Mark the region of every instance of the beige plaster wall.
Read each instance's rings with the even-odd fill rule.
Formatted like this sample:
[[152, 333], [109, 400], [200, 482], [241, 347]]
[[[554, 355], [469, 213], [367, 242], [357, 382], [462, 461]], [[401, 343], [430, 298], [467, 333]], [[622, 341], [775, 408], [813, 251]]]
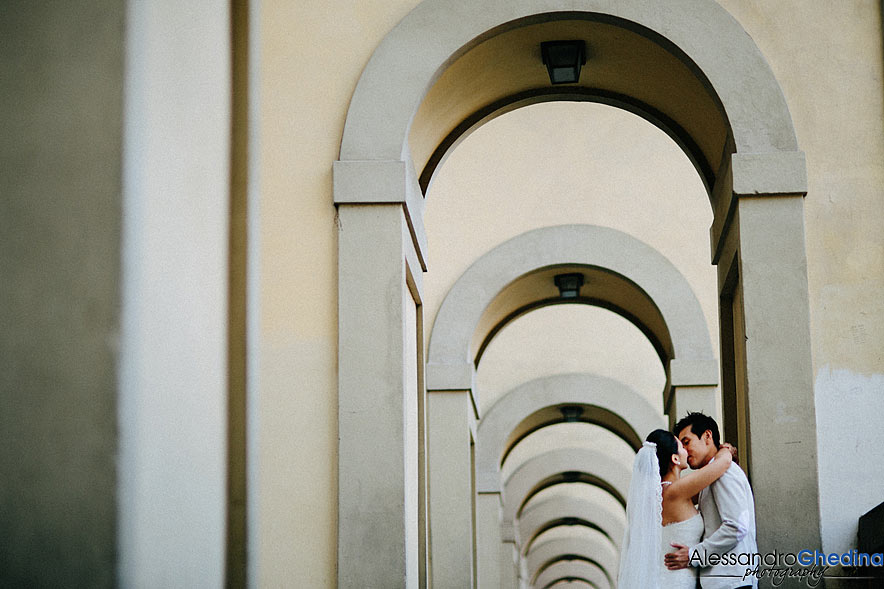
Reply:
[[[539, 376], [562, 373], [585, 372], [618, 380], [644, 396], [662, 415], [663, 407], [662, 393], [666, 379], [664, 370], [657, 354], [647, 337], [635, 326], [617, 314], [597, 307], [584, 306], [557, 305], [536, 310], [513, 321], [495, 337], [484, 353], [477, 372], [480, 410], [483, 414], [503, 395], [517, 386]], [[613, 333], [618, 345], [611, 347], [609, 339]]]
[[[363, 67], [379, 41], [416, 2], [276, 2], [260, 4], [259, 61], [260, 289], [256, 302], [260, 315], [260, 338], [257, 342], [258, 478], [251, 487], [257, 506], [258, 543], [252, 550], [261, 587], [298, 577], [306, 587], [334, 584], [336, 505], [336, 258], [334, 210], [331, 203], [331, 162], [335, 161], [348, 102]], [[859, 443], [880, 436], [881, 389], [884, 318], [880, 293], [884, 284], [884, 207], [880, 207], [883, 173], [880, 6], [875, 1], [722, 1], [762, 49], [782, 86], [795, 121], [801, 148], [807, 153], [810, 187], [806, 209], [813, 348], [817, 387], [824, 546], [835, 549], [847, 543], [857, 516], [880, 501], [881, 478], [867, 474], [884, 456], [880, 445]], [[470, 137], [484, 146], [470, 153], [466, 142], [450, 156], [428, 196], [429, 273], [425, 276], [425, 334], [446, 291], [470, 262], [503, 240], [537, 226], [570, 222], [589, 222], [623, 229], [666, 254], [690, 280], [712, 327], [716, 325], [715, 282], [708, 251], [709, 208], [697, 177], [682, 154], [665, 148], [669, 139], [643, 122], [590, 105], [553, 105], [535, 113], [517, 112], [496, 120]], [[557, 144], [559, 155], [539, 153], [538, 145]], [[859, 420], [845, 431], [843, 419], [854, 416]], [[526, 174], [539, 166], [545, 174]]]
[[259, 288], [256, 302], [260, 335], [253, 348], [258, 357], [253, 376], [258, 446], [252, 449], [257, 480], [251, 480], [249, 490], [256, 513], [249, 523], [257, 540], [250, 548], [251, 568], [258, 586], [283, 586], [295, 579], [303, 587], [329, 587], [335, 584], [337, 496], [336, 290], [336, 231], [331, 189], [332, 162], [337, 159], [348, 103], [361, 71], [377, 44], [415, 2], [365, 1], [296, 2], [273, 0], [260, 3], [257, 46], [259, 67], [256, 78], [259, 105], [257, 171], [259, 177], [258, 262]]
[[880, 2], [853, 0], [836, 3], [807, 3], [781, 2], [721, 2], [748, 31], [767, 58], [784, 91], [794, 121], [800, 147], [807, 155], [809, 189], [805, 208], [812, 342], [817, 412], [823, 549], [842, 550], [855, 545], [857, 517], [883, 501], [881, 469], [874, 465], [884, 464], [884, 449], [873, 441], [880, 437], [884, 407], [884, 315], [884, 261], [884, 164], [884, 95], [882, 91], [882, 39]]

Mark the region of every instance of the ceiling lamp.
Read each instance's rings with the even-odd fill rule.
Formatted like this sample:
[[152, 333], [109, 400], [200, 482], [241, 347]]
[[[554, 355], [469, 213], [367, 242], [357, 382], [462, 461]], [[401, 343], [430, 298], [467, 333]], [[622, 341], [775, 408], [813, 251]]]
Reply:
[[583, 407], [579, 406], [570, 406], [563, 406], [559, 408], [563, 416], [564, 421], [568, 423], [575, 423], [579, 421], [581, 416], [583, 412]]
[[557, 274], [554, 278], [555, 285], [559, 288], [561, 298], [566, 299], [574, 299], [578, 298], [580, 289], [584, 283], [584, 276], [578, 273]]
[[584, 41], [580, 40], [570, 41], [549, 41], [541, 43], [541, 51], [543, 64], [547, 67], [551, 84], [577, 83], [579, 80], [581, 68], [586, 62], [586, 46]]

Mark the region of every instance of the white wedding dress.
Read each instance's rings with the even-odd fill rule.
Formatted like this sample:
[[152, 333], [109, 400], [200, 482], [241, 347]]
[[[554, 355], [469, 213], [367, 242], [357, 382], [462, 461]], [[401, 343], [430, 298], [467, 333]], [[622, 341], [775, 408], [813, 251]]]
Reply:
[[692, 567], [676, 570], [669, 570], [663, 563], [664, 555], [675, 550], [670, 544], [675, 543], [690, 546], [696, 545], [700, 540], [704, 532], [704, 525], [702, 516], [698, 513], [692, 517], [679, 522], [675, 522], [662, 526], [660, 553], [659, 561], [662, 567], [660, 589], [696, 589], [697, 568]]
[[697, 545], [704, 532], [703, 520], [699, 513], [686, 520], [662, 526], [662, 490], [666, 483], [661, 482], [655, 444], [645, 441], [636, 456], [626, 504], [627, 516], [627, 526], [622, 545], [617, 589], [695, 589], [697, 580], [696, 571], [693, 567], [671, 572], [664, 565], [664, 555], [675, 550], [670, 546], [672, 542], [689, 546]]

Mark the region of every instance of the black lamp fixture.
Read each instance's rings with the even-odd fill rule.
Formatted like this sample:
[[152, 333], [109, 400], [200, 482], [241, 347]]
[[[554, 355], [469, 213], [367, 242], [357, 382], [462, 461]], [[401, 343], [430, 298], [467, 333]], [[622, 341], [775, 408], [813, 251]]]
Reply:
[[564, 421], [567, 423], [573, 423], [578, 422], [583, 412], [583, 408], [579, 406], [573, 405], [568, 405], [560, 407], [560, 412], [562, 413]]
[[574, 299], [578, 297], [580, 289], [584, 283], [584, 276], [578, 273], [557, 274], [554, 278], [555, 285], [559, 288], [561, 298], [566, 299]]
[[581, 481], [581, 473], [577, 471], [568, 471], [560, 473], [560, 478], [561, 482], [566, 483], [572, 483]]
[[560, 84], [575, 83], [579, 81], [581, 68], [586, 62], [586, 46], [583, 40], [561, 40], [541, 42], [541, 52], [543, 64], [547, 66], [551, 84], [555, 85]]

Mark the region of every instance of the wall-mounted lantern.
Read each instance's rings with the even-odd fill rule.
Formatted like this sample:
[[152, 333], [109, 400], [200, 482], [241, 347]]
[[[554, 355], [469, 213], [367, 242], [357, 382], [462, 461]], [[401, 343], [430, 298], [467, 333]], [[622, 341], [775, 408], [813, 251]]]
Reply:
[[555, 276], [554, 279], [555, 284], [559, 289], [561, 298], [566, 299], [578, 298], [579, 292], [584, 283], [584, 276], [579, 273], [569, 273], [567, 274], [560, 274]]
[[563, 416], [565, 422], [569, 423], [573, 423], [578, 422], [583, 412], [583, 408], [580, 406], [572, 405], [560, 406], [560, 410]]
[[543, 63], [547, 68], [551, 84], [578, 83], [580, 75], [581, 68], [586, 62], [586, 46], [583, 40], [572, 40], [570, 41], [549, 41], [541, 43], [541, 53]]

